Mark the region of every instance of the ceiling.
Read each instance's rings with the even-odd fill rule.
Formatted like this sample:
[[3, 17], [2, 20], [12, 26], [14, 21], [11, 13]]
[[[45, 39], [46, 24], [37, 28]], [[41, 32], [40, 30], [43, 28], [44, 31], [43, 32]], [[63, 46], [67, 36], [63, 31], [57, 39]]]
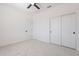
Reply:
[[27, 6], [31, 3], [13, 3], [12, 5], [17, 7], [18, 8], [19, 8], [26, 11], [33, 12], [40, 11], [48, 9], [48, 7], [52, 6], [51, 7], [53, 8], [59, 5], [62, 5], [59, 3], [38, 3], [38, 6], [41, 8], [39, 10], [33, 6], [30, 7], [32, 8], [27, 9]]
[[27, 6], [31, 3], [2, 3], [6, 5], [7, 5], [11, 6], [10, 5], [20, 9], [21, 10], [29, 12], [35, 12], [44, 11], [50, 8], [47, 7], [53, 8], [57, 6], [61, 5], [61, 3], [38, 3], [39, 8], [40, 7], [39, 11], [36, 7], [32, 6], [30, 7], [32, 8], [27, 9]]

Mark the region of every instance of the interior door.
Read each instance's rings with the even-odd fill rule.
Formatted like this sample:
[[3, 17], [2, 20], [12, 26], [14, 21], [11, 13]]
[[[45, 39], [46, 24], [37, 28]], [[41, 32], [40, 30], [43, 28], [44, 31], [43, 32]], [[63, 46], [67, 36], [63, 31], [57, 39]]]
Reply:
[[56, 18], [52, 18], [50, 23], [52, 24], [50, 24], [51, 28], [51, 33], [50, 31], [51, 37], [51, 43], [52, 43], [56, 44], [61, 45], [61, 17], [54, 17]]
[[39, 23], [39, 40], [46, 42], [49, 42], [49, 18], [47, 18], [43, 17], [45, 18], [41, 17], [43, 18], [39, 19], [40, 20]]
[[[49, 42], [49, 19], [45, 18], [46, 17], [42, 17], [41, 13], [40, 15], [36, 15], [33, 20], [33, 38], [41, 41], [48, 42]], [[39, 18], [39, 16], [40, 16], [40, 17]]]
[[76, 14], [72, 13], [74, 14], [70, 14], [62, 16], [62, 45], [68, 47], [72, 48], [76, 48], [75, 43], [76, 45], [76, 38], [75, 34], [76, 30], [76, 23], [75, 25], [76, 21]]

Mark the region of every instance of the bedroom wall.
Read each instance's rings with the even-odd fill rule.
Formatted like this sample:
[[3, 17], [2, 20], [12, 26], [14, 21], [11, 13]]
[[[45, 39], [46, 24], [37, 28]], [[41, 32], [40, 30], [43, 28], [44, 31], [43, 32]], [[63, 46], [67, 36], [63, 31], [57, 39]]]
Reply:
[[[26, 12], [23, 11], [13, 6], [10, 5], [12, 4], [0, 4], [0, 46], [3, 46], [8, 44], [12, 44], [13, 43], [22, 41], [27, 40], [32, 38], [31, 31], [31, 17], [28, 17], [31, 15], [26, 13], [28, 12], [24, 13]], [[27, 31], [27, 32], [24, 31], [28, 30]]]

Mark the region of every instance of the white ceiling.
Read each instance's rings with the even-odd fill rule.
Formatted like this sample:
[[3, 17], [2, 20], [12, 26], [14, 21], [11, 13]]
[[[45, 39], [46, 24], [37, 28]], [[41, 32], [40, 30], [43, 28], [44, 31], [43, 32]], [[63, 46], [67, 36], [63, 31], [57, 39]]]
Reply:
[[49, 9], [47, 8], [50, 4], [52, 7], [53, 8], [62, 4], [59, 3], [38, 3], [39, 8], [40, 7], [39, 11], [36, 7], [32, 6], [28, 9], [27, 10], [27, 6], [31, 3], [5, 3], [7, 4], [3, 3], [6, 5], [10, 5], [20, 9], [24, 11], [30, 12], [34, 12], [43, 11]]
[[42, 10], [46, 10], [49, 5], [53, 6], [51, 7], [53, 8], [59, 5], [62, 5], [59, 3], [40, 3], [37, 5], [41, 8], [38, 10], [36, 7], [32, 6], [28, 9], [27, 10], [27, 6], [31, 3], [15, 3], [11, 5], [15, 6], [16, 6], [16, 7], [29, 12], [34, 12], [38, 11]]
[[50, 4], [53, 8], [54, 7], [59, 5], [59, 3], [40, 3], [41, 8], [47, 8]]

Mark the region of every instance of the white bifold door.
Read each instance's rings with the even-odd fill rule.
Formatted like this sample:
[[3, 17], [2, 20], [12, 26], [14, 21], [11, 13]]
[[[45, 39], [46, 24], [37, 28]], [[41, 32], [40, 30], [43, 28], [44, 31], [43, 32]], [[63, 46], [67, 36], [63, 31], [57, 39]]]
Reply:
[[62, 16], [62, 45], [68, 47], [72, 48], [76, 48], [76, 14], [72, 13], [74, 14], [70, 14]]
[[72, 48], [76, 48], [76, 14], [74, 13], [70, 14], [68, 14], [61, 16], [52, 18], [50, 21], [51, 25], [50, 23], [50, 40], [51, 38], [50, 42], [56, 44], [68, 47]]
[[51, 19], [50, 22], [50, 29], [51, 39], [50, 37], [51, 41], [50, 39], [51, 43], [52, 43], [56, 44], [61, 45], [61, 17], [55, 17]]
[[[33, 39], [35, 39], [46, 42], [49, 42], [49, 19], [48, 19], [44, 17], [41, 16], [43, 15], [38, 15], [34, 17], [33, 22]], [[40, 17], [39, 18], [39, 16], [40, 16]]]
[[33, 22], [33, 38], [41, 41], [54, 43], [55, 44], [61, 45], [72, 48], [76, 48], [76, 14], [74, 13], [70, 14], [67, 14], [62, 16], [54, 17], [52, 17], [49, 21], [49, 18], [42, 17], [42, 15], [38, 15], [34, 17]]

